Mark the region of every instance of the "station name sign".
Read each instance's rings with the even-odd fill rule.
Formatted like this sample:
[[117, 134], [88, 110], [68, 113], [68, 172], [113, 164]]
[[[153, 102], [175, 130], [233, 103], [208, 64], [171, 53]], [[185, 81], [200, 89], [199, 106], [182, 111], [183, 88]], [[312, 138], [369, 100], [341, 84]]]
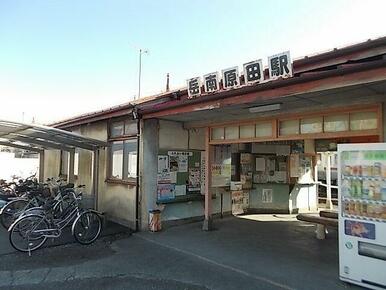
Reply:
[[[222, 88], [220, 85], [220, 76], [219, 72], [215, 72], [207, 74], [202, 77], [195, 77], [187, 80], [188, 96], [189, 99], [200, 96], [204, 93], [210, 93], [222, 90], [234, 89], [241, 86], [240, 81], [239, 68], [236, 66], [221, 71]], [[283, 78], [291, 77], [293, 73], [291, 60], [289, 51], [285, 52], [268, 57], [269, 81], [277, 79], [280, 77]], [[243, 70], [245, 85], [263, 82], [264, 80], [263, 64], [261, 59], [243, 64]]]

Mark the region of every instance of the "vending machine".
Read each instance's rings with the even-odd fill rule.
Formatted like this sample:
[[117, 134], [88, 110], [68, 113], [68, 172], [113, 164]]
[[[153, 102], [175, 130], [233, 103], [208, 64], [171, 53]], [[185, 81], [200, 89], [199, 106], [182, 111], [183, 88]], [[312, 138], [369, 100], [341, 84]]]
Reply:
[[386, 289], [386, 143], [373, 143], [371, 144], [344, 144], [338, 145], [339, 216], [339, 268], [341, 280], [374, 289]]

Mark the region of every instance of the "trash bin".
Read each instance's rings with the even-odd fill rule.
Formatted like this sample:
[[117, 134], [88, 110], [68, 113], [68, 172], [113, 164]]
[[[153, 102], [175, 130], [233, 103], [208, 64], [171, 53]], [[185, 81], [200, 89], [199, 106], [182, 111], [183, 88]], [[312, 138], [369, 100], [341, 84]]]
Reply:
[[160, 231], [161, 229], [161, 211], [159, 210], [150, 210], [149, 213], [149, 231], [154, 232]]

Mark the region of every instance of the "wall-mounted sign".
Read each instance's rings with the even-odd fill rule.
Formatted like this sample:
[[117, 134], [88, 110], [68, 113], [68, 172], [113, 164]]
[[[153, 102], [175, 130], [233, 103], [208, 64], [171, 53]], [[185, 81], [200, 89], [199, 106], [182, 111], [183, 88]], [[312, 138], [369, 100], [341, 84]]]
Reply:
[[280, 77], [286, 78], [292, 76], [292, 66], [290, 58], [290, 52], [288, 51], [283, 53], [282, 53], [271, 56], [268, 59], [269, 73], [270, 79], [276, 79]]
[[191, 98], [201, 95], [201, 81], [200, 77], [196, 77], [194, 78], [188, 79], [187, 82], [188, 93], [188, 97]]
[[219, 77], [218, 72], [213, 72], [215, 73], [210, 73], [203, 76], [205, 92], [211, 92], [219, 90]]
[[223, 85], [224, 89], [229, 89], [237, 87], [240, 85], [239, 80], [239, 79], [238, 66], [222, 70], [222, 75]]
[[248, 84], [259, 82], [264, 80], [263, 67], [262, 61], [261, 59], [259, 60], [250, 62], [243, 65], [243, 69], [244, 73], [245, 83]]
[[[221, 71], [222, 88], [220, 85], [220, 78], [218, 72], [209, 73], [203, 76], [203, 85], [200, 77], [191, 78], [187, 80], [188, 99], [199, 96], [203, 93], [209, 93], [218, 91], [221, 89], [225, 89], [225, 90], [239, 87], [241, 85], [239, 73], [239, 68], [236, 66]], [[268, 57], [269, 80], [274, 80], [280, 77], [284, 78], [291, 77], [293, 73], [291, 60], [289, 51], [285, 52]], [[247, 85], [264, 81], [263, 63], [261, 59], [243, 64], [243, 71], [245, 83]], [[202, 84], [204, 87], [204, 91], [202, 91]]]

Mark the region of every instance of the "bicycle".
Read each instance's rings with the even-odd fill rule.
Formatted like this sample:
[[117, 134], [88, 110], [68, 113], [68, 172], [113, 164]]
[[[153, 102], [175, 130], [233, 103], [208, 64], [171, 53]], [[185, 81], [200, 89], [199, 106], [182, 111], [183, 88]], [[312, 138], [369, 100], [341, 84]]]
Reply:
[[60, 237], [64, 228], [72, 222], [71, 232], [77, 242], [84, 245], [93, 243], [100, 235], [102, 227], [102, 220], [100, 214], [93, 210], [89, 210], [81, 209], [78, 202], [81, 198], [81, 192], [78, 196], [74, 196], [74, 200], [71, 203], [59, 217], [55, 217], [53, 213], [54, 202], [45, 205], [44, 212], [28, 214], [20, 217], [9, 227], [9, 239], [12, 247], [19, 251], [31, 253], [43, 246], [48, 238], [56, 238]]
[[36, 210], [42, 206], [52, 194], [52, 192], [56, 193], [55, 199], [59, 202], [55, 208], [58, 212], [62, 211], [66, 202], [71, 196], [69, 193], [73, 191], [73, 184], [67, 184], [63, 185], [63, 181], [59, 179], [55, 181], [54, 179], [48, 178], [46, 184], [40, 184], [36, 183], [30, 184], [28, 180], [26, 186], [23, 182], [21, 186], [25, 191], [22, 196], [10, 201], [0, 209], [0, 222], [5, 229], [8, 229], [17, 218], [27, 212], [32, 210]]

